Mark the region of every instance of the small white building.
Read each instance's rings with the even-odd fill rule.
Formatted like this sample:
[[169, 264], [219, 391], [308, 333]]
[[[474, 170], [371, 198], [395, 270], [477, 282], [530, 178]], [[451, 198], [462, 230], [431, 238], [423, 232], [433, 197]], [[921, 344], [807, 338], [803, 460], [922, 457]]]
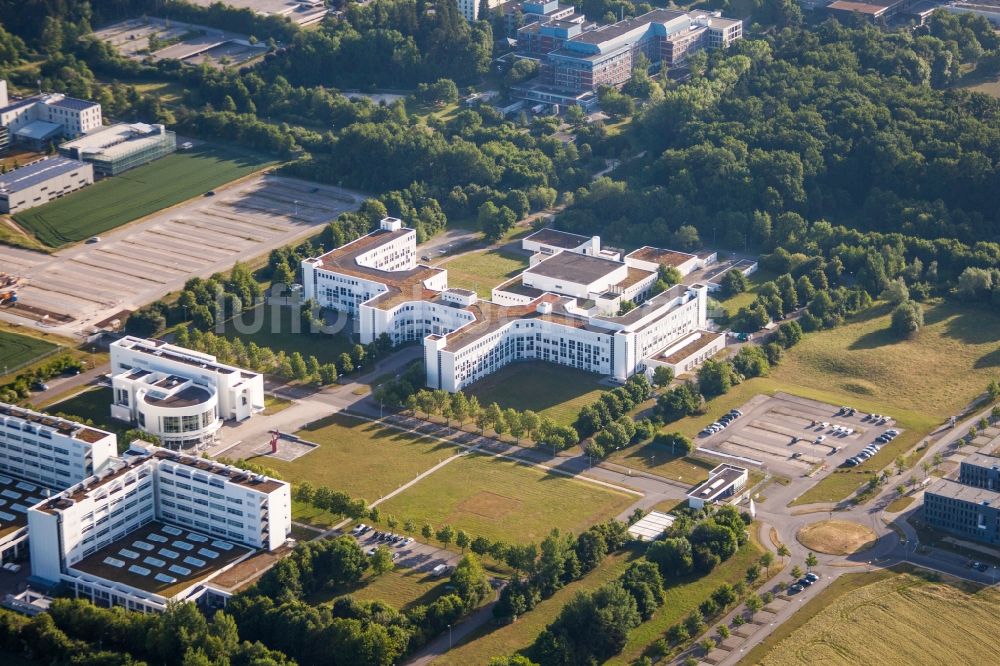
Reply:
[[0, 213], [14, 214], [50, 202], [94, 183], [93, 169], [91, 165], [75, 160], [58, 157], [51, 157], [36, 161], [0, 176]]
[[87, 598], [100, 605], [121, 605], [133, 610], [162, 611], [171, 600], [195, 600], [207, 590], [205, 583], [260, 550], [273, 551], [286, 543], [291, 529], [290, 487], [287, 483], [202, 459], [183, 456], [171, 451], [137, 442], [104, 471], [31, 508], [28, 517], [33, 577], [52, 584], [62, 583], [78, 597]]
[[748, 469], [727, 463], [722, 463], [709, 472], [708, 479], [687, 494], [689, 508], [700, 509], [706, 505], [725, 501], [729, 498], [734, 497], [745, 488], [748, 480]]
[[244, 420], [264, 410], [263, 375], [217, 362], [214, 356], [171, 345], [161, 341], [127, 336], [110, 344], [112, 385], [114, 397], [110, 412], [113, 418], [137, 424], [139, 428], [160, 438], [165, 447], [178, 449], [199, 448], [214, 441], [224, 420]]

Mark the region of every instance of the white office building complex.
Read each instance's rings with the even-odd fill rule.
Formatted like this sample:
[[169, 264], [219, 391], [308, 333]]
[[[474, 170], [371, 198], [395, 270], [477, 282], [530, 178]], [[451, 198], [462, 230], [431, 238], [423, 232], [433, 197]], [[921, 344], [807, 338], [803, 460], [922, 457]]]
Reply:
[[216, 440], [217, 432], [225, 420], [243, 420], [264, 410], [263, 378], [261, 374], [217, 362], [214, 356], [171, 345], [161, 341], [126, 336], [110, 345], [112, 383], [114, 398], [111, 407], [111, 417], [135, 424], [143, 430], [160, 438], [165, 447], [176, 449], [199, 448]]
[[116, 436], [106, 431], [0, 402], [0, 562], [19, 558], [28, 536], [28, 508], [53, 493], [65, 489], [106, 468], [117, 452]]
[[[676, 266], [684, 275], [705, 266], [707, 258], [647, 246], [623, 257], [620, 251], [601, 247], [600, 239], [545, 228], [522, 240], [522, 249], [532, 254], [528, 270], [493, 289], [490, 301], [481, 301], [475, 292], [447, 287], [447, 272], [441, 269], [416, 264], [416, 231], [402, 228], [400, 221], [387, 217], [379, 230], [322, 256], [302, 261], [305, 295], [325, 307], [356, 315], [362, 342], [368, 343], [385, 333], [396, 343], [423, 339], [427, 384], [455, 392], [514, 361], [535, 359], [564, 364], [623, 380], [638, 371], [650, 371], [660, 355], [686, 350], [691, 353], [674, 363], [688, 368], [724, 347], [725, 337], [714, 336], [712, 346], [689, 344], [706, 334], [708, 288], [703, 284], [679, 285], [655, 294], [659, 266]], [[638, 307], [618, 315], [626, 302], [639, 303]]]
[[[461, 13], [470, 23], [479, 20], [490, 20], [490, 16], [481, 15], [480, 11], [482, 4], [482, 0], [457, 0], [459, 9]], [[502, 4], [501, 0], [487, 0], [487, 5], [491, 11]]]
[[8, 100], [6, 81], [0, 88], [0, 126], [7, 128], [12, 142], [25, 144], [31, 149], [41, 149], [47, 146], [49, 142], [64, 137], [77, 137], [102, 126], [102, 111], [99, 103], [72, 98], [60, 93], [46, 93], [12, 101]]
[[76, 596], [87, 598], [102, 606], [119, 605], [141, 611], [162, 611], [170, 600], [195, 600], [210, 590], [209, 581], [259, 550], [273, 551], [286, 543], [292, 525], [289, 484], [203, 459], [189, 457], [135, 441], [130, 449], [102, 472], [30, 508], [28, 518], [33, 577], [51, 584], [64, 583]]

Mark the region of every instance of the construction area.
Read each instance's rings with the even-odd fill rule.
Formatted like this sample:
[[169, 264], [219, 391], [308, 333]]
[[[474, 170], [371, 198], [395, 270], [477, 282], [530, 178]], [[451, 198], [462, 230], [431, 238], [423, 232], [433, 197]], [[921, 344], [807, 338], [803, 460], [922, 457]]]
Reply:
[[0, 266], [19, 279], [15, 300], [0, 308], [0, 318], [19, 323], [42, 324], [63, 335], [82, 336], [95, 332], [95, 326], [115, 314], [147, 304], [180, 287], [193, 276], [205, 277], [231, 267], [237, 261], [245, 261], [319, 232], [322, 227], [344, 212], [358, 209], [364, 196], [338, 188], [285, 177], [263, 174], [214, 191], [115, 230], [98, 239], [48, 255], [0, 245]]
[[823, 467], [833, 469], [858, 452], [887, 430], [893, 427], [894, 421], [888, 419], [883, 423], [873, 422], [868, 414], [859, 411], [852, 415], [842, 412], [839, 407], [778, 392], [775, 396], [758, 395], [739, 408], [744, 414], [720, 431], [698, 438], [697, 445], [708, 452], [717, 453], [737, 464], [747, 463], [789, 478], [806, 476]]

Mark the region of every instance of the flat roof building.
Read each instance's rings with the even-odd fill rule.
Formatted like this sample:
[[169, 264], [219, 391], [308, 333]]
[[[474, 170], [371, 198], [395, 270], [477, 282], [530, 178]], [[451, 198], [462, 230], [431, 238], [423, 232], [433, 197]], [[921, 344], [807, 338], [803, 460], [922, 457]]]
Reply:
[[940, 479], [928, 487], [924, 493], [923, 519], [930, 525], [953, 533], [960, 537], [994, 545], [1000, 544], [1000, 492], [945, 479]]
[[171, 600], [195, 600], [207, 591], [205, 583], [259, 550], [273, 551], [286, 543], [291, 529], [290, 487], [287, 483], [201, 458], [190, 457], [135, 441], [129, 450], [106, 470], [30, 508], [28, 518], [33, 577], [49, 584], [64, 584], [75, 596], [87, 598], [100, 605], [121, 605], [133, 610], [162, 611]]
[[114, 434], [87, 425], [0, 402], [0, 561], [5, 562], [19, 558], [28, 538], [28, 509], [54, 492], [67, 488], [106, 468], [117, 453], [117, 440]]
[[110, 126], [59, 146], [60, 153], [66, 156], [93, 164], [95, 172], [101, 176], [112, 176], [163, 157], [176, 151], [176, 135], [160, 124], [131, 123], [133, 124], [118, 124]]
[[689, 508], [700, 509], [706, 505], [724, 501], [734, 496], [746, 487], [748, 476], [748, 469], [727, 463], [723, 463], [709, 472], [708, 479], [687, 494]]
[[34, 149], [42, 149], [48, 145], [48, 141], [60, 137], [76, 137], [101, 127], [103, 121], [100, 103], [72, 98], [60, 93], [46, 93], [12, 101], [8, 98], [6, 81], [3, 81], [0, 97], [0, 126], [7, 128], [13, 142], [21, 141]]
[[629, 526], [627, 530], [629, 535], [639, 541], [652, 541], [656, 540], [666, 532], [677, 519], [674, 515], [657, 511], [651, 511], [638, 521]]
[[49, 202], [88, 186], [94, 182], [92, 166], [79, 161], [56, 156], [39, 160], [4, 174], [0, 175], [0, 213], [14, 214]]
[[264, 410], [263, 378], [261, 374], [218, 362], [214, 356], [190, 350], [160, 341], [127, 336], [110, 344], [110, 355], [113, 397], [111, 416], [116, 419], [136, 424], [143, 430], [159, 437], [166, 447], [179, 449], [202, 448], [215, 440], [224, 420], [244, 420]]

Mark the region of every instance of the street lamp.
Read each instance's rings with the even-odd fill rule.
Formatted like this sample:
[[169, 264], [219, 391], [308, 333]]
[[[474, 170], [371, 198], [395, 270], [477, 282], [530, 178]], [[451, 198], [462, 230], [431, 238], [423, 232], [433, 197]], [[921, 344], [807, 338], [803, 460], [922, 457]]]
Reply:
[[452, 625], [450, 624], [448, 625], [449, 635], [449, 652], [452, 648]]

